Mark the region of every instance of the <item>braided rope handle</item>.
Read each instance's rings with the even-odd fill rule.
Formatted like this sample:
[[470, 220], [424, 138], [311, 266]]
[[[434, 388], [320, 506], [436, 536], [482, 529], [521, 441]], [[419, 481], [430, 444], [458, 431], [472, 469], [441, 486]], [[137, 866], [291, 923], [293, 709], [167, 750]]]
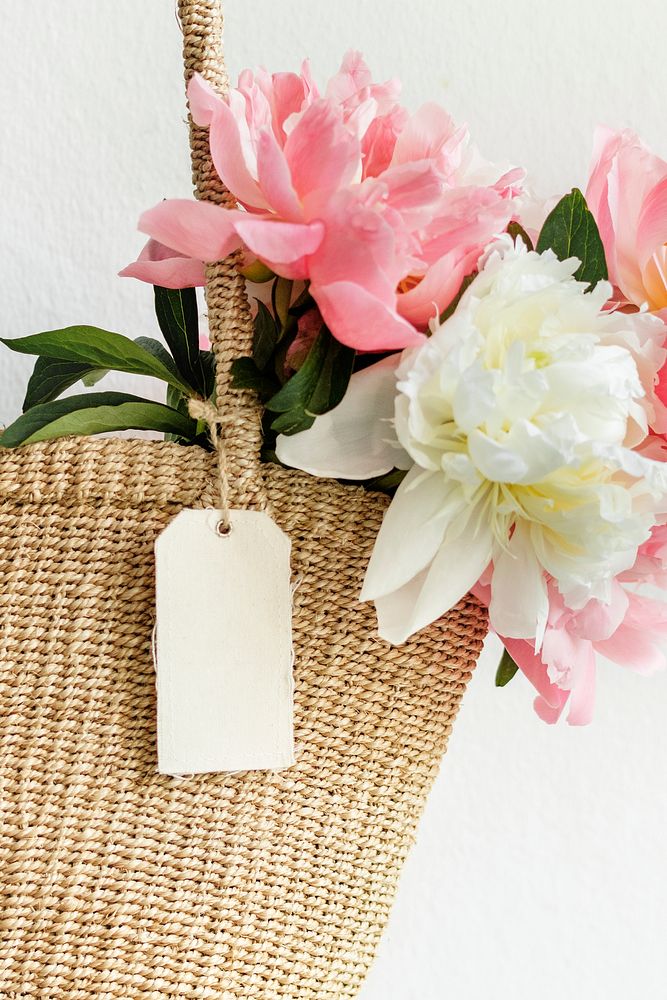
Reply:
[[[216, 382], [219, 437], [224, 450], [219, 450], [221, 473], [226, 473], [229, 483], [229, 500], [234, 505], [244, 507], [265, 507], [262, 469], [259, 456], [262, 440], [261, 407], [253, 392], [232, 390], [230, 369], [234, 359], [251, 353], [253, 326], [243, 280], [237, 269], [237, 254], [208, 268], [206, 293], [211, 341], [216, 360]], [[229, 87], [222, 49], [223, 19], [221, 0], [178, 0], [178, 12], [183, 34], [183, 55], [186, 84], [195, 72], [199, 72], [221, 94]], [[211, 159], [207, 129], [196, 126], [190, 117], [189, 122], [193, 180], [196, 198], [232, 207], [235, 202], [218, 177]]]

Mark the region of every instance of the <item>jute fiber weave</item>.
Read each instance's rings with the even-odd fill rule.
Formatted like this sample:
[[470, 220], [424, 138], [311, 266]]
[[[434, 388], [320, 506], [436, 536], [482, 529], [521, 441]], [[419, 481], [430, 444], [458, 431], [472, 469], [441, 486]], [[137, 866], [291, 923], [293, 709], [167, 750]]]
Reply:
[[[259, 411], [250, 396], [229, 390], [229, 360], [248, 351], [249, 311], [232, 261], [210, 270], [209, 319], [218, 358], [218, 406], [233, 505], [269, 509], [293, 543], [295, 678], [297, 764], [285, 771], [205, 775], [176, 779], [156, 773], [155, 680], [150, 648], [154, 616], [153, 544], [157, 535], [182, 507], [215, 505], [219, 491], [216, 458], [200, 449], [147, 441], [67, 439], [0, 454], [0, 998], [88, 998], [345, 998], [357, 995], [385, 924], [401, 869], [485, 631], [485, 615], [471, 598], [402, 647], [392, 648], [377, 638], [373, 608], [357, 601], [363, 575], [387, 498], [259, 463]], [[181, 3], [187, 74], [198, 68], [223, 87], [218, 4]], [[195, 130], [192, 143], [198, 195], [224, 198], [206, 156], [206, 144]]]

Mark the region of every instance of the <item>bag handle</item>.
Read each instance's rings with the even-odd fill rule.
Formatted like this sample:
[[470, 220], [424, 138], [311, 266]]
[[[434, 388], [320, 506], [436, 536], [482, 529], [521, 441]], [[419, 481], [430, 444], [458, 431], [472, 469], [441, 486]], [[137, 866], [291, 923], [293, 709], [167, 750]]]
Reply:
[[[266, 504], [260, 454], [262, 439], [262, 407], [253, 392], [231, 389], [231, 365], [235, 358], [252, 353], [253, 325], [243, 279], [237, 268], [238, 255], [234, 255], [207, 268], [206, 297], [212, 346], [216, 362], [216, 385], [217, 427], [212, 427], [212, 436], [218, 451], [221, 483], [227, 483], [230, 504], [246, 508], [264, 508]], [[223, 18], [221, 0], [178, 0], [178, 13], [183, 35], [183, 54], [186, 84], [195, 72], [199, 72], [221, 95], [229, 88], [222, 47]], [[232, 207], [236, 202], [217, 176], [209, 151], [208, 129], [197, 127], [189, 116], [190, 142], [194, 190], [197, 198]]]

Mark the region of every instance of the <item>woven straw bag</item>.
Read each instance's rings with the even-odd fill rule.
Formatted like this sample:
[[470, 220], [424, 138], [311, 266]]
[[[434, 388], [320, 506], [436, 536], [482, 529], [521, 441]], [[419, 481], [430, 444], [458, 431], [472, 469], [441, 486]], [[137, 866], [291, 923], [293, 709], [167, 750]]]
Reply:
[[[156, 771], [155, 684], [150, 647], [154, 618], [153, 543], [181, 507], [215, 505], [217, 497], [216, 458], [199, 448], [136, 440], [67, 439], [2, 453], [0, 461], [0, 872], [0, 997], [9, 998], [339, 998], [356, 996], [373, 956], [393, 898], [399, 874], [485, 632], [485, 614], [471, 598], [399, 649], [378, 639], [373, 608], [357, 602], [361, 581], [387, 498], [259, 463], [260, 413], [252, 396], [229, 390], [230, 360], [248, 351], [251, 325], [242, 282], [231, 261], [210, 268], [208, 291], [209, 320], [217, 357], [218, 402], [234, 506], [269, 510], [292, 539], [294, 575], [300, 577], [294, 611], [297, 764], [285, 771], [202, 775], [180, 780], [160, 775]], [[180, 3], [187, 77], [197, 68], [218, 88], [227, 85], [221, 58], [221, 13], [215, 0]], [[213, 173], [204, 134], [191, 130], [197, 196], [223, 201], [227, 196]]]

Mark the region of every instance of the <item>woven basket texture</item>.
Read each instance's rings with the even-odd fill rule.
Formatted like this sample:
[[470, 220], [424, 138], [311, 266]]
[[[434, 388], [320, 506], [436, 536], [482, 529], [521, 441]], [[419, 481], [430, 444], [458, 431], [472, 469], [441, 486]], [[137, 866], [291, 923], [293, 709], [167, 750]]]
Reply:
[[[210, 268], [207, 295], [211, 332], [217, 356], [218, 404], [233, 506], [268, 510], [292, 539], [294, 580], [295, 716], [297, 763], [286, 771], [204, 775], [175, 779], [156, 773], [155, 682], [150, 646], [154, 619], [153, 545], [157, 535], [183, 507], [215, 506], [218, 494], [216, 457], [200, 449], [140, 440], [64, 439], [0, 454], [0, 997], [68, 1000], [132, 998], [345, 998], [357, 995], [386, 922], [399, 875], [487, 627], [484, 613], [472, 597], [401, 647], [390, 647], [377, 637], [374, 609], [357, 601], [363, 575], [387, 502], [386, 497], [259, 463], [260, 413], [252, 396], [229, 388], [229, 364], [248, 350], [252, 328], [241, 279], [232, 260]], [[221, 89], [226, 86], [220, 48], [222, 22], [218, 3], [180, 3], [188, 75], [197, 68]], [[196, 192], [219, 202], [228, 198], [213, 173], [202, 132], [191, 129]]]

